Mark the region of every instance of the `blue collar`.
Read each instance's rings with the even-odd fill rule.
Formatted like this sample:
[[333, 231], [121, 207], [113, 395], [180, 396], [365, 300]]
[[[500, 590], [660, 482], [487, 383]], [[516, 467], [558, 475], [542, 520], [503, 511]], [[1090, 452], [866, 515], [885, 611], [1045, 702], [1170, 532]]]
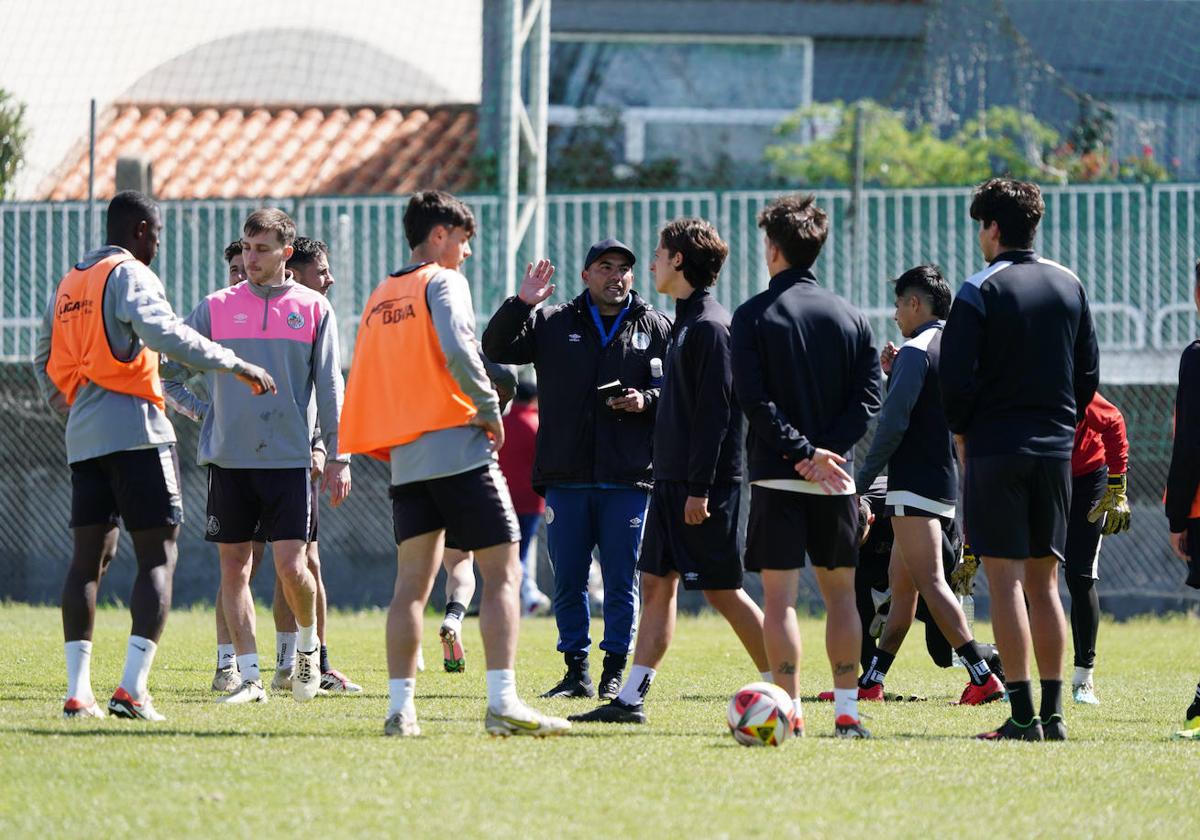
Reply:
[[610, 330], [606, 331], [597, 307], [592, 300], [589, 293], [587, 295], [587, 304], [600, 338], [602, 347], [606, 347], [616, 335], [619, 330], [632, 302], [632, 294], [627, 297], [627, 301], [624, 307], [617, 315]]

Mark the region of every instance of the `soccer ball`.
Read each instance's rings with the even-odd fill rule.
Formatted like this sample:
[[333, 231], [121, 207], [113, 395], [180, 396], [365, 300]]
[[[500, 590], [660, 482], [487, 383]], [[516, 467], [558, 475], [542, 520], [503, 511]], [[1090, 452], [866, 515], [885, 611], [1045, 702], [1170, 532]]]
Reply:
[[794, 720], [792, 700], [783, 689], [776, 685], [764, 682], [754, 682], [743, 687], [734, 694], [729, 703], [727, 713], [727, 722], [734, 739], [746, 746], [778, 746], [791, 737]]

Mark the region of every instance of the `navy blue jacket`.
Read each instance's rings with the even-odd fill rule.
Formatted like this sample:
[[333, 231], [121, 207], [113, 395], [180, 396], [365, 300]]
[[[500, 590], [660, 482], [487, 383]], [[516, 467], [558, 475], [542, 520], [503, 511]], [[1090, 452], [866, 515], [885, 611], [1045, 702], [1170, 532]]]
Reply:
[[788, 268], [771, 278], [768, 289], [744, 302], [733, 315], [731, 333], [734, 384], [739, 402], [748, 420], [747, 453], [750, 480], [799, 479], [793, 464], [813, 455], [816, 447], [832, 451], [848, 459], [844, 469], [853, 476], [852, 449], [865, 433], [870, 419], [880, 407], [881, 372], [872, 332], [864, 315], [836, 294], [819, 286], [811, 271]]
[[[504, 301], [489, 323], [482, 337], [483, 352], [494, 362], [519, 365], [533, 362], [538, 378], [539, 425], [532, 482], [539, 494], [549, 486], [564, 484], [616, 484], [650, 488], [652, 480], [652, 444], [660, 388], [651, 382], [650, 359], [665, 358], [672, 322], [635, 294], [614, 338], [604, 347], [589, 308], [587, 291], [573, 300], [554, 306], [543, 306], [535, 311], [515, 296]], [[615, 380], [642, 392], [647, 407], [640, 414], [609, 409], [597, 395], [597, 387]]]
[[655, 480], [686, 481], [690, 496], [707, 496], [713, 483], [740, 481], [742, 469], [742, 417], [733, 390], [730, 343], [730, 313], [705, 289], [698, 289], [688, 298], [677, 301], [671, 344], [668, 350], [655, 428], [653, 473]]
[[1200, 341], [1193, 341], [1183, 352], [1181, 356], [1174, 416], [1174, 435], [1164, 502], [1170, 530], [1175, 533], [1186, 531], [1193, 503], [1200, 485]]
[[1086, 294], [1077, 276], [1066, 268], [1024, 249], [1002, 253], [985, 269], [970, 277], [958, 291], [945, 326], [941, 344], [940, 385], [947, 421], [953, 433], [966, 435], [968, 457], [1015, 454], [1070, 459], [1077, 425], [1091, 401], [1099, 381], [1099, 352]]
[[931, 320], [917, 329], [913, 337], [901, 347], [893, 363], [887, 391], [871, 446], [856, 479], [857, 488], [865, 491], [886, 465], [889, 491], [907, 492], [944, 505], [955, 505], [957, 498], [957, 471], [953, 439], [947, 424], [941, 400], [938, 373], [943, 320]]

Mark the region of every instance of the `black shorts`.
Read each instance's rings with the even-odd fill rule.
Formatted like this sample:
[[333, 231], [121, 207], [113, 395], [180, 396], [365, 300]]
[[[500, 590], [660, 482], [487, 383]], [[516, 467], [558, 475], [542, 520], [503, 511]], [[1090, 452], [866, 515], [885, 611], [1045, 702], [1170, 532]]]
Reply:
[[857, 567], [859, 509], [856, 495], [825, 496], [758, 486], [753, 486], [746, 541], [745, 568], [750, 571], [798, 569], [804, 567], [806, 554], [813, 565], [826, 569]]
[[288, 468], [225, 468], [209, 464], [206, 540], [219, 543], [240, 543], [253, 541], [308, 540], [312, 516], [310, 468], [306, 467]]
[[116, 525], [120, 520], [130, 532], [179, 525], [183, 519], [180, 474], [176, 450], [172, 444], [155, 447], [116, 452], [71, 464], [72, 492], [70, 528], [99, 525]]
[[[310, 508], [311, 514], [307, 542], [316, 542], [318, 538], [319, 508], [319, 499], [320, 493], [318, 480], [310, 480]], [[253, 542], [270, 542], [266, 534], [263, 521], [260, 519], [252, 538]]]
[[743, 577], [738, 529], [740, 498], [740, 483], [721, 483], [711, 486], [708, 498], [709, 518], [699, 525], [689, 525], [684, 522], [684, 507], [689, 494], [687, 482], [656, 481], [651, 495], [637, 570], [661, 577], [677, 571], [686, 590], [735, 590], [742, 587]]
[[1064, 560], [1072, 481], [1069, 460], [1025, 455], [968, 457], [964, 495], [964, 523], [967, 541], [978, 556], [1023, 560], [1029, 558], [1055, 556]]
[[471, 551], [511, 542], [519, 542], [520, 530], [507, 485], [495, 463], [450, 476], [389, 487], [393, 511], [394, 538], [397, 545], [415, 536], [443, 529], [453, 534], [457, 549]]
[[1072, 479], [1072, 491], [1065, 550], [1065, 573], [1070, 575], [1098, 580], [1098, 561], [1104, 520], [1102, 516], [1096, 523], [1089, 523], [1087, 517], [1092, 507], [1101, 500], [1106, 490], [1108, 473], [1105, 466], [1095, 471]]

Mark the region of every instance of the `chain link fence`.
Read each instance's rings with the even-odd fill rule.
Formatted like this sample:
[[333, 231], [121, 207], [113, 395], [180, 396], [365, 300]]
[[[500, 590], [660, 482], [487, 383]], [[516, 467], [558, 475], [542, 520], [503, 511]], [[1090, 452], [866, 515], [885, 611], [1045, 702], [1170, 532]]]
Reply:
[[[1047, 211], [1038, 246], [1042, 253], [1075, 269], [1088, 289], [1101, 340], [1103, 392], [1125, 413], [1131, 442], [1130, 493], [1134, 511], [1132, 531], [1104, 542], [1100, 589], [1107, 609], [1122, 613], [1183, 602], [1182, 567], [1169, 552], [1160, 501], [1169, 458], [1178, 351], [1193, 336], [1192, 271], [1200, 228], [1200, 185], [1169, 184], [1143, 187], [1124, 185], [1046, 188]], [[61, 275], [85, 246], [85, 204], [11, 203], [0, 205], [0, 269], [5, 279], [0, 305], [0, 456], [7, 467], [0, 488], [0, 598], [53, 602], [69, 555], [69, 485], [60, 422], [37, 396], [30, 363], [39, 317]], [[965, 189], [865, 190], [856, 209], [850, 191], [818, 191], [819, 201], [831, 215], [831, 237], [816, 268], [819, 278], [870, 314], [880, 342], [899, 339], [891, 315], [889, 279], [917, 262], [937, 262], [955, 285], [980, 265]], [[578, 294], [583, 255], [592, 242], [611, 234], [623, 239], [640, 255], [636, 287], [669, 313], [673, 307], [653, 293], [646, 266], [664, 221], [686, 213], [716, 220], [732, 251], [715, 293], [731, 308], [764, 287], [767, 278], [754, 214], [776, 193], [763, 191], [558, 195], [549, 199], [549, 256], [560, 269], [559, 300]], [[301, 233], [329, 241], [336, 282], [332, 295], [341, 319], [347, 365], [356, 321], [371, 287], [407, 259], [400, 222], [405, 198], [285, 200], [278, 202], [296, 216]], [[394, 558], [384, 464], [357, 458], [352, 496], [338, 511], [323, 510], [321, 534], [332, 604], [349, 605], [385, 604], [391, 590]], [[244, 216], [260, 202], [164, 202], [164, 241], [155, 265], [177, 310], [184, 314], [225, 279], [221, 248], [237, 236]], [[215, 553], [202, 539], [205, 477], [194, 463], [196, 427], [177, 416], [186, 511], [176, 591], [180, 603], [209, 599], [217, 581]], [[465, 269], [473, 284], [480, 328], [509, 291], [497, 283], [496, 198], [469, 197], [481, 224], [474, 257]], [[116, 563], [106, 593], [119, 598], [133, 563]], [[268, 598], [270, 576], [257, 584]], [[123, 539], [120, 553], [128, 558], [132, 548]]]

